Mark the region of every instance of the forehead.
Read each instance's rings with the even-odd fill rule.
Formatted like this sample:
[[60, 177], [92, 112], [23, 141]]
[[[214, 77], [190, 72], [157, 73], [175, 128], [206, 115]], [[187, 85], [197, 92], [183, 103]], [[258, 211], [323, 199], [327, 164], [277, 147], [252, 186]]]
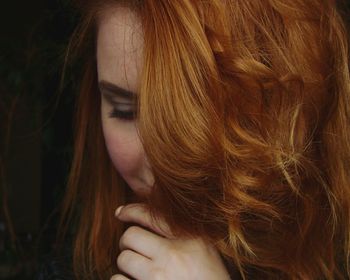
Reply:
[[136, 92], [139, 84], [139, 80], [142, 64], [142, 58], [143, 40], [141, 23], [137, 14], [129, 8], [124, 6], [115, 6], [106, 8], [100, 13], [97, 19], [97, 61], [98, 79], [107, 81], [134, 92]]

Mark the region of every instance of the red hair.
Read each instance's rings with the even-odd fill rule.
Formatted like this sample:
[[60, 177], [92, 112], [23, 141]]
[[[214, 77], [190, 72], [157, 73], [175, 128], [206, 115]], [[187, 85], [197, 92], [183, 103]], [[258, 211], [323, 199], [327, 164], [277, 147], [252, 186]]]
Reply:
[[[144, 64], [141, 81], [138, 120], [140, 136], [154, 174], [156, 183], [147, 201], [153, 214], [163, 216], [178, 235], [199, 236], [216, 245], [221, 254], [238, 267], [244, 279], [345, 279], [349, 277], [350, 227], [350, 130], [349, 125], [350, 101], [349, 55], [347, 30], [334, 1], [298, 0], [262, 0], [210, 1], [188, 0], [177, 1], [155, 0], [128, 1], [129, 6], [139, 14], [144, 34]], [[61, 224], [66, 226], [75, 208], [79, 209], [74, 252], [74, 266], [77, 277], [106, 279], [116, 272], [117, 244], [124, 227], [113, 218], [114, 209], [127, 201], [127, 185], [113, 167], [108, 157], [102, 135], [96, 75], [96, 63], [92, 53], [85, 73], [78, 102], [75, 152]], [[84, 20], [80, 30], [94, 31], [97, 16], [104, 6], [125, 1], [84, 1]]]

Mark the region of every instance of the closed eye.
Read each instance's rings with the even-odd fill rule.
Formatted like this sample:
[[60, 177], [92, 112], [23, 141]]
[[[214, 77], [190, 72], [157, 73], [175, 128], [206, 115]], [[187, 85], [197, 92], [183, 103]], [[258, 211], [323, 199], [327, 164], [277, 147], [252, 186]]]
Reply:
[[110, 118], [114, 118], [122, 120], [126, 120], [130, 121], [135, 119], [136, 117], [136, 112], [133, 105], [131, 105], [119, 104], [118, 106], [114, 105], [112, 110], [108, 113], [108, 115]]

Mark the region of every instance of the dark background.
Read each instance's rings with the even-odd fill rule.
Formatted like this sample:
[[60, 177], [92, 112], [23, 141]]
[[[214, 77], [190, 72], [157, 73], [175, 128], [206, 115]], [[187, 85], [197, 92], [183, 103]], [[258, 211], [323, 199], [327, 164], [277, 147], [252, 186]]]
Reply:
[[[59, 213], [58, 207], [64, 193], [72, 152], [72, 115], [79, 76], [80, 64], [69, 59], [65, 73], [65, 79], [62, 78], [64, 59], [69, 38], [78, 21], [79, 16], [72, 7], [69, 0], [18, 0], [8, 1], [2, 0], [0, 8], [0, 279], [35, 279], [35, 272], [53, 248]], [[349, 5], [349, 0], [345, 0], [342, 9], [347, 20], [345, 6]]]
[[68, 0], [17, 0], [1, 2], [0, 23], [0, 279], [35, 279], [34, 275], [40, 264], [52, 250], [57, 230], [58, 207], [65, 189], [72, 151], [72, 114], [78, 76], [72, 68], [70, 60], [65, 71], [65, 79], [62, 78], [64, 60], [69, 38], [77, 22], [78, 16]]

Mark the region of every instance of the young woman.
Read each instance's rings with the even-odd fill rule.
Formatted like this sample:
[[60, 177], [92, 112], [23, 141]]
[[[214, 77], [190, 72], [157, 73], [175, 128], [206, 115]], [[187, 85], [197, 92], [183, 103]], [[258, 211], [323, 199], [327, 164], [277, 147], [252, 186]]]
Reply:
[[62, 218], [62, 233], [66, 231], [70, 221], [76, 222], [73, 261], [75, 276], [82, 279], [202, 279], [346, 279], [349, 275], [350, 233], [350, 135], [349, 124], [350, 102], [349, 54], [347, 31], [335, 1], [327, 0], [171, 0], [85, 1], [80, 3], [84, 17], [74, 39], [86, 59], [77, 110], [75, 151]]

